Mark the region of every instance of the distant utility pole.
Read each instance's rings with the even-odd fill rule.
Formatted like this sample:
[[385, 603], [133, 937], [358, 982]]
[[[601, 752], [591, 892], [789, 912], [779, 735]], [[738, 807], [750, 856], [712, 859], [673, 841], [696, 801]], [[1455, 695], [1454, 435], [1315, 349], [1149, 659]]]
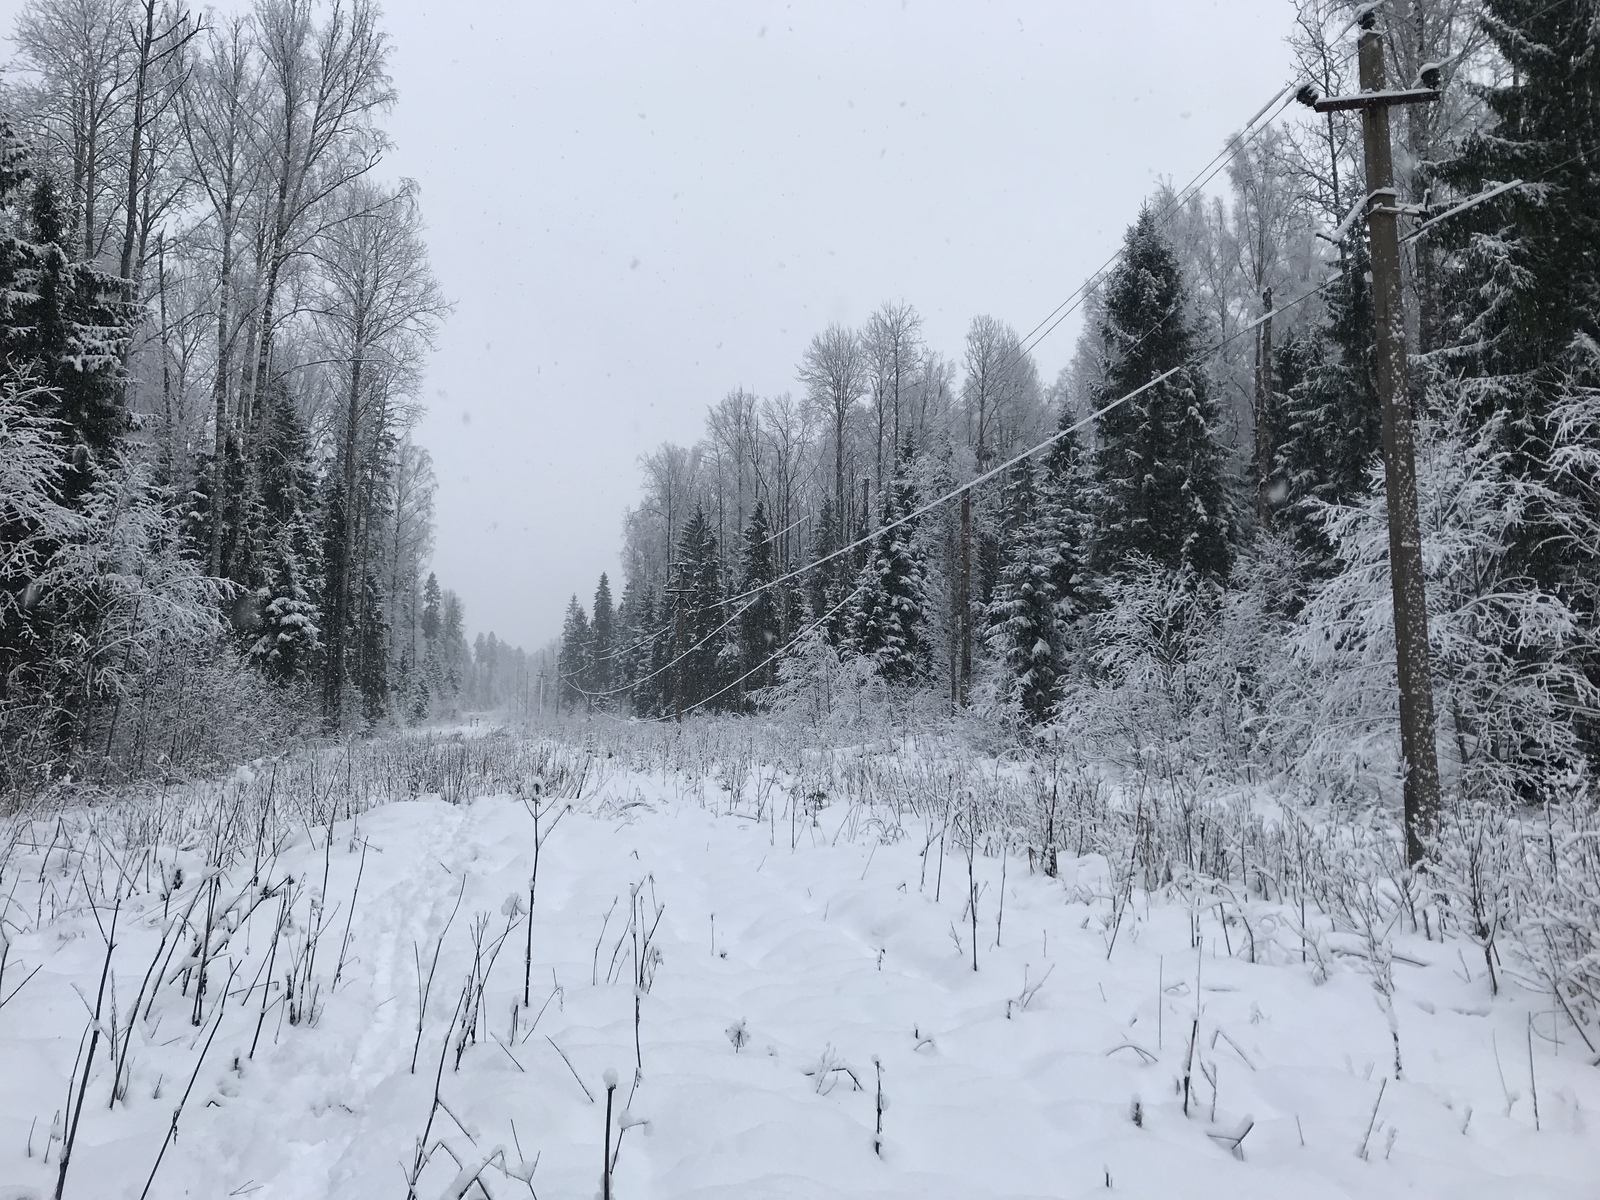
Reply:
[[1388, 109], [1393, 105], [1436, 101], [1439, 97], [1437, 69], [1424, 69], [1420, 88], [1386, 91], [1382, 39], [1376, 28], [1376, 4], [1369, 4], [1359, 13], [1359, 94], [1321, 99], [1301, 91], [1319, 113], [1359, 109], [1362, 114], [1367, 186], [1366, 210], [1369, 231], [1377, 357], [1376, 383], [1381, 407], [1402, 752], [1405, 832], [1408, 861], [1414, 865], [1423, 860], [1425, 844], [1436, 828], [1440, 810], [1440, 792], [1411, 416], [1407, 394], [1398, 222], [1402, 211], [1394, 184]]

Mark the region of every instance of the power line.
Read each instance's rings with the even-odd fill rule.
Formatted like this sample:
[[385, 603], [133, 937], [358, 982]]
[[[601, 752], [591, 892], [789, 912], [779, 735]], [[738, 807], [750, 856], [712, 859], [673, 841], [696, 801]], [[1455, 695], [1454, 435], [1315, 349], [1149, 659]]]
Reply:
[[[1182, 188], [1178, 189], [1156, 217], [1157, 229], [1163, 227], [1235, 157], [1276, 120], [1294, 99], [1297, 82], [1291, 81], [1272, 95], [1245, 124]], [[1003, 362], [996, 372], [1002, 375], [1034, 349], [1076, 310], [1124, 253], [1124, 248], [1120, 247], [1020, 340], [1009, 361]], [[653, 642], [668, 631], [657, 630], [624, 647], [608, 652], [602, 661], [613, 662]], [[779, 533], [768, 536], [768, 544], [805, 521], [803, 516]], [[836, 552], [809, 565], [814, 566], [841, 553]], [[871, 539], [861, 539], [845, 549], [851, 549]], [[613, 695], [624, 688], [596, 695]], [[1237, 333], [1219, 344], [1226, 345]], [[686, 615], [696, 615], [698, 608]]]
[[[886, 531], [911, 520], [956, 497], [1009, 468], [1022, 462], [1176, 374], [1197, 364], [1232, 340], [1258, 327], [1266, 321], [1323, 291], [1339, 278], [1334, 276], [1202, 351], [1130, 392], [1122, 396], [988, 472], [892, 522], [886, 524], [869, 536], [827, 557], [833, 557], [870, 542]], [[864, 580], [822, 616], [795, 633], [788, 642], [735, 680], [673, 715], [680, 716], [710, 703], [777, 661], [810, 633], [824, 625], [866, 588]], [[744, 595], [752, 596], [783, 581], [781, 577]], [[794, 577], [827, 559], [820, 559], [787, 577]], [[732, 603], [744, 597], [733, 597], [724, 603]], [[665, 720], [670, 718], [660, 717], [651, 720]]]
[[[754, 603], [761, 594], [877, 541], [883, 534], [908, 523], [967, 493], [1036, 455], [1183, 371], [1194, 367], [1240, 337], [1325, 290], [1340, 278], [1335, 275], [1193, 354], [1175, 366], [1153, 378], [985, 472], [881, 526], [869, 534], [756, 587], [686, 613], [688, 617], [718, 606], [743, 603], [740, 609], [674, 659], [636, 682], [646, 682], [665, 673], [705, 646]], [[573, 688], [592, 700], [626, 693], [633, 685], [596, 692]], [[782, 649], [766, 661], [774, 661]], [[794, 644], [793, 638], [783, 649]], [[664, 629], [651, 637], [666, 633]]]

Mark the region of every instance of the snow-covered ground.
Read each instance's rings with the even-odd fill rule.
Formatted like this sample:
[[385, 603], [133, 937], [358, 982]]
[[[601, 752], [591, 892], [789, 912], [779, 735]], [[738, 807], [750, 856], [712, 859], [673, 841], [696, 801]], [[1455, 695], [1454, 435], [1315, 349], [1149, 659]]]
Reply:
[[[844, 804], [796, 810], [778, 788], [734, 800], [713, 781], [616, 769], [577, 798], [548, 799], [543, 809], [526, 1007], [524, 914], [535, 852], [533, 809], [519, 796], [393, 803], [291, 837], [252, 888], [250, 854], [209, 882], [201, 839], [149, 862], [100, 869], [138, 882], [116, 915], [114, 963], [64, 1195], [76, 1200], [141, 1196], [180, 1101], [184, 1102], [148, 1196], [401, 1200], [429, 1129], [417, 1196], [588, 1197], [601, 1191], [608, 1070], [616, 1073], [613, 1192], [618, 1198], [985, 1197], [1305, 1197], [1591, 1198], [1600, 1193], [1600, 1069], [1539, 996], [1510, 983], [1492, 1000], [1481, 952], [1456, 939], [1394, 938], [1394, 1028], [1357, 944], [1329, 937], [1307, 946], [1287, 915], [1247, 904], [1250, 927], [1166, 895], [1114, 906], [1104, 859], [1063, 860], [1058, 879], [1032, 871], [1025, 855], [969, 861], [950, 835]], [[84, 903], [96, 850], [45, 851], [64, 826], [36, 822], [4, 871], [8, 955], [0, 999], [40, 968], [0, 1010], [0, 1198], [52, 1196], [75, 1056], [86, 1053], [113, 902]], [[198, 925], [217, 913], [199, 1026], [180, 974], [192, 937], [152, 973], [163, 932], [184, 912]], [[457, 1061], [465, 982], [501, 938], [473, 1031]], [[317, 984], [312, 1017], [291, 1025], [284, 979]], [[326, 895], [314, 963], [304, 967], [315, 896]], [[419, 984], [442, 941], [418, 1046]], [[124, 1099], [108, 1104], [125, 1045]], [[285, 895], [294, 928], [273, 939]], [[971, 889], [977, 893], [977, 970], [973, 970]], [[882, 1085], [882, 1153], [874, 1149]]]

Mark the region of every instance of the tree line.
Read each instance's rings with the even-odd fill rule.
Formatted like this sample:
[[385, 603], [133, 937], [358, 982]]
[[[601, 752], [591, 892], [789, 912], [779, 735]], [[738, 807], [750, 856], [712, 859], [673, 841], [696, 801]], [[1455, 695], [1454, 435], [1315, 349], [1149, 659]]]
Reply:
[[[644, 499], [624, 517], [621, 602], [603, 577], [590, 607], [571, 599], [559, 658], [564, 702], [660, 717], [701, 710], [799, 712], [827, 720], [873, 701], [956, 710], [973, 705], [1022, 729], [1070, 727], [1115, 739], [1149, 719], [1196, 745], [1371, 779], [1395, 768], [1393, 644], [1367, 250], [1362, 222], [1344, 219], [1365, 197], [1359, 128], [1350, 114], [1289, 115], [1240, 135], [1229, 148], [1225, 194], [1160, 189], [1135, 216], [1114, 266], [1094, 282], [1072, 362], [1045, 385], [1022, 337], [992, 316], [973, 319], [957, 360], [926, 344], [914, 306], [885, 303], [859, 329], [834, 325], [811, 339], [794, 371], [800, 393], [760, 397], [738, 388], [708, 410], [704, 437], [690, 448], [667, 443], [641, 461]], [[1579, 789], [1600, 750], [1600, 276], [1595, 152], [1600, 149], [1600, 31], [1589, 0], [1406, 0], [1383, 16], [1389, 75], [1407, 85], [1429, 64], [1443, 64], [1443, 102], [1394, 110], [1413, 233], [1405, 243], [1407, 321], [1441, 753], [1462, 793], [1521, 800]], [[1345, 38], [1356, 6], [1334, 0], [1296, 0], [1290, 40], [1302, 78], [1326, 96], [1358, 90]], [[1522, 183], [1457, 212], [1457, 205], [1516, 179]], [[953, 492], [1008, 463], [963, 500]]]
[[435, 482], [428, 452], [413, 440], [422, 365], [449, 307], [429, 267], [416, 186], [383, 178], [384, 118], [398, 99], [387, 71], [392, 48], [372, 0], [260, 0], [243, 13], [197, 12], [165, 0], [28, 0], [16, 17], [0, 105], [0, 641], [0, 769], [12, 785], [67, 773], [135, 774], [230, 757], [293, 732], [337, 733], [453, 712], [478, 665], [465, 641], [461, 601], [429, 575]]

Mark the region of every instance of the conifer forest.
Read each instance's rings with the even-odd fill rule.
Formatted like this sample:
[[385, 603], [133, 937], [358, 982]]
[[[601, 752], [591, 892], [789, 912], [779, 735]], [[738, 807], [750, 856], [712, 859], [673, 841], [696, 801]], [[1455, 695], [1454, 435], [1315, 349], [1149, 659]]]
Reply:
[[[0, 69], [0, 1198], [837, 1197], [1589, 1196], [1600, 1179], [1600, 11], [1598, 0], [1282, 0], [1265, 5], [1291, 74], [1223, 139], [1156, 167], [1113, 231], [1060, 225], [1101, 266], [1051, 285], [1053, 312], [902, 295], [854, 308], [818, 296], [757, 389], [732, 374], [621, 482], [622, 512], [573, 494], [555, 511], [511, 512], [566, 608], [495, 633], [475, 613], [534, 610], [498, 565], [453, 554], [455, 469], [435, 470], [440, 344], [468, 306], [430, 258], [429, 238], [483, 218], [443, 207], [399, 168], [400, 62], [431, 53], [414, 1], [17, 0]], [[523, 115], [428, 97], [456, 138], [481, 125], [514, 158]], [[527, 409], [558, 456], [574, 416], [521, 393], [474, 397], [477, 413]], [[537, 546], [563, 523], [603, 530], [598, 579]], [[728, 11], [688, 2], [672, 16], [708, 55]], [[461, 44], [508, 55], [507, 14], [485, 4]], [[991, 217], [1059, 202], [1021, 178], [993, 188]], [[862, 12], [799, 15], [842, 43], [866, 35]], [[513, 352], [529, 381], [558, 356], [531, 331]], [[507, 298], [570, 285], [554, 271], [507, 285]], [[604, 40], [557, 48], [580, 64], [621, 52]], [[583, 164], [534, 163], [582, 197]], [[1109, 97], [1077, 118], [1114, 126], [1128, 105]], [[931, 31], [959, 18], [932, 0], [915, 8]], [[1123, 167], [1085, 158], [1084, 189]]]

